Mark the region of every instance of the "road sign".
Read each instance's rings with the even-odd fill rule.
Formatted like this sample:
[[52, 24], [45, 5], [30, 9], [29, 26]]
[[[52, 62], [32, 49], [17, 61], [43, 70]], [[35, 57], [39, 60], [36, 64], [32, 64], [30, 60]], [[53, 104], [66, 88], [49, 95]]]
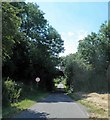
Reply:
[[38, 77], [35, 79], [37, 83], [40, 81], [40, 78]]

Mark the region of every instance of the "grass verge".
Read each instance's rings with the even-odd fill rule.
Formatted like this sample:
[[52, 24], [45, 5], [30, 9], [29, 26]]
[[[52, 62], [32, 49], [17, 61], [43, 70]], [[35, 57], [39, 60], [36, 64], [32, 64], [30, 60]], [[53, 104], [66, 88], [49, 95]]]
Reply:
[[16, 103], [12, 103], [11, 105], [7, 107], [3, 107], [3, 111], [2, 112], [3, 118], [9, 118], [22, 111], [25, 110], [30, 107], [36, 103], [40, 100], [47, 96], [48, 95], [50, 94], [46, 92], [37, 91], [37, 92], [34, 91], [33, 93], [29, 92], [28, 91], [28, 95], [24, 97], [26, 98], [24, 99], [23, 99], [20, 101]]
[[107, 118], [108, 116], [108, 111], [101, 107], [101, 109], [99, 106], [95, 106], [97, 105], [93, 102], [87, 100], [87, 98], [82, 98], [76, 93], [72, 93], [68, 94], [70, 97], [79, 103], [87, 107], [88, 109], [89, 114], [90, 112], [90, 119], [94, 119], [103, 118]]

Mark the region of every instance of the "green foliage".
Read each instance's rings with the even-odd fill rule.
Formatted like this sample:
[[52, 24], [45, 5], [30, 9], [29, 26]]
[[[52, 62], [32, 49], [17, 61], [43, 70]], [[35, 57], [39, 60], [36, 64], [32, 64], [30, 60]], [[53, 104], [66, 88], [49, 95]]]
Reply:
[[20, 18], [16, 15], [19, 13], [19, 9], [11, 5], [10, 3], [6, 2], [2, 2], [2, 29], [3, 27], [2, 32], [2, 41], [3, 39], [2, 43], [3, 49], [2, 48], [3, 52], [3, 58], [2, 56], [3, 60], [3, 65], [7, 58], [10, 58], [10, 56], [12, 53], [12, 48], [15, 42], [16, 42], [15, 38], [16, 34], [18, 34], [19, 27], [21, 23]]
[[82, 40], [79, 41], [78, 52], [74, 54], [71, 54], [63, 58], [63, 62], [62, 64], [65, 68], [65, 72], [67, 76], [67, 83], [70, 89], [71, 87], [76, 91], [82, 90], [87, 91], [100, 91], [100, 92], [104, 91], [108, 91], [107, 71], [107, 70], [110, 64], [110, 34], [109, 36], [110, 30], [110, 23], [108, 22], [109, 23], [104, 23], [100, 28], [99, 33], [93, 33], [93, 32]]
[[5, 106], [9, 106], [10, 104], [10, 102], [8, 96], [8, 91], [7, 91], [5, 83], [3, 81], [2, 85], [3, 83], [2, 88], [2, 102], [3, 108]]
[[[27, 87], [28, 88], [28, 94], [27, 94], [23, 94], [23, 100], [22, 98], [19, 102], [15, 103], [11, 103], [11, 104], [12, 105], [3, 107], [3, 111], [1, 112], [3, 112], [3, 116], [1, 117], [5, 118], [14, 117], [12, 116], [22, 111], [27, 109], [33, 105], [37, 103], [36, 102], [42, 99], [48, 95], [49, 93], [43, 91], [39, 91], [34, 89], [33, 91], [29, 91], [29, 86], [24, 86], [26, 87], [25, 88]], [[27, 91], [26, 91], [27, 89], [25, 91], [26, 93], [27, 93]]]
[[66, 57], [65, 60], [65, 73], [67, 76], [67, 84], [71, 90], [74, 89], [74, 90], [78, 90], [80, 89], [82, 85], [81, 85], [86, 78], [88, 77], [87, 72], [89, 68], [90, 70], [90, 66], [87, 66], [84, 62], [84, 58], [83, 60], [77, 52], [76, 54], [72, 54]]
[[55, 86], [56, 88], [58, 84], [62, 83], [66, 89], [66, 77], [57, 77], [59, 78], [55, 78], [54, 81]]
[[21, 92], [22, 89], [20, 88], [19, 84], [16, 83], [9, 78], [7, 78], [7, 79], [3, 84], [3, 105], [8, 105], [10, 103], [17, 102], [20, 96]]
[[2, 11], [3, 21], [3, 77], [8, 77], [12, 78], [16, 81], [21, 81], [25, 83], [26, 84], [34, 83], [36, 77], [40, 77], [41, 80], [39, 84], [40, 87], [46, 88], [51, 90], [52, 88], [54, 75], [56, 71], [56, 67], [59, 63], [59, 53], [64, 51], [63, 44], [64, 44], [59, 33], [50, 25], [49, 25], [47, 21], [44, 17], [44, 13], [40, 10], [38, 5], [33, 3], [17, 2], [11, 2], [13, 3], [7, 2], [9, 3], [3, 3], [2, 5], [3, 13]]

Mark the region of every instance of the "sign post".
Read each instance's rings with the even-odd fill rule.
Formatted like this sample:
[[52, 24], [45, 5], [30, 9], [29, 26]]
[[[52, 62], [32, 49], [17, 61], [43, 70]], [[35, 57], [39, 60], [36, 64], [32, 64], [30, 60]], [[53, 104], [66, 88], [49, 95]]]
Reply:
[[40, 82], [40, 78], [38, 76], [35, 80], [37, 83], [37, 89], [38, 87], [38, 83]]

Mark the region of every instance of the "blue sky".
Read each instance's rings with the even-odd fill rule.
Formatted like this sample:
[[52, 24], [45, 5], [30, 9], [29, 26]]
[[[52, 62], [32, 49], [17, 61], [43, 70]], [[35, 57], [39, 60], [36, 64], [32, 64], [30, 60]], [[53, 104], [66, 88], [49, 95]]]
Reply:
[[108, 3], [106, 2], [37, 2], [37, 3], [42, 11], [45, 13], [45, 17], [49, 22], [49, 24], [53, 26], [61, 35], [61, 36], [64, 41], [65, 52], [60, 54], [60, 56], [64, 56], [69, 54], [71, 53], [75, 53], [77, 50], [78, 45], [78, 41], [82, 39], [92, 32], [98, 32], [100, 25], [106, 21], [107, 21], [108, 17]]

